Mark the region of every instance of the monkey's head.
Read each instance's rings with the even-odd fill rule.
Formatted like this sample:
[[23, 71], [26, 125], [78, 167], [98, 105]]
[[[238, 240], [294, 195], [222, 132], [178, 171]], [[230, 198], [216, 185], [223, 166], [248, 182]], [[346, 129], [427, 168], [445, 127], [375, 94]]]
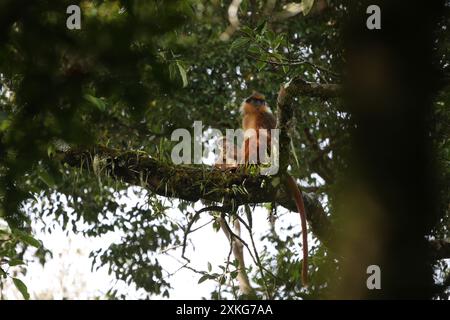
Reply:
[[251, 95], [244, 100], [241, 106], [241, 113], [246, 114], [246, 113], [265, 112], [271, 112], [269, 107], [265, 99], [265, 96], [255, 91]]

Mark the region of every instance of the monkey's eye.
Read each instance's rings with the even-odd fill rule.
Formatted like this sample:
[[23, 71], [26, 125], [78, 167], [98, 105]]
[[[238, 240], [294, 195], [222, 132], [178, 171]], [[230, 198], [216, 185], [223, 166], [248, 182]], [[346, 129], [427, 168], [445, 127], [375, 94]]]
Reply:
[[249, 98], [245, 100], [246, 103], [250, 103], [256, 106], [260, 106], [265, 104], [265, 101], [261, 99], [257, 99], [252, 97], [253, 98]]

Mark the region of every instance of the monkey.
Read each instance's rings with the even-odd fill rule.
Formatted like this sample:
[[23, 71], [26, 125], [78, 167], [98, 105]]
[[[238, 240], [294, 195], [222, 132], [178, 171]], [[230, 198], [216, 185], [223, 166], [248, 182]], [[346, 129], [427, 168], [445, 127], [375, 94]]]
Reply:
[[[265, 159], [260, 159], [259, 146], [266, 147], [271, 145], [271, 129], [275, 129], [277, 122], [264, 96], [258, 92], [254, 92], [251, 96], [247, 97], [243, 102], [240, 109], [242, 116], [242, 127], [244, 131], [244, 142], [242, 151], [245, 163], [250, 163], [252, 159], [257, 159], [255, 163], [260, 163]], [[299, 213], [301, 221], [303, 250], [302, 277], [302, 282], [305, 287], [308, 281], [308, 251], [307, 232], [306, 213], [302, 194], [297, 184], [291, 175], [287, 175], [286, 180], [287, 187], [296, 204], [297, 210]], [[268, 140], [265, 145], [261, 143], [264, 138]], [[256, 139], [251, 139], [256, 132]], [[252, 144], [252, 140], [256, 142], [256, 146]], [[252, 156], [252, 152], [256, 152], [256, 156]], [[250, 132], [250, 134], [245, 133]]]
[[[228, 141], [226, 137], [218, 138], [220, 153], [214, 166], [219, 169], [224, 170], [236, 170], [240, 164], [259, 164], [265, 162], [264, 152], [260, 152], [259, 148], [266, 148], [268, 152], [272, 151], [267, 148], [271, 145], [271, 129], [275, 129], [277, 122], [272, 112], [263, 95], [256, 91], [242, 102], [240, 110], [242, 117], [242, 128], [244, 132], [244, 141], [239, 151], [238, 146], [232, 141]], [[287, 174], [286, 181], [287, 187], [296, 204], [301, 219], [303, 251], [302, 276], [302, 283], [306, 287], [308, 278], [307, 274], [308, 258], [307, 228], [306, 219], [306, 214], [302, 194], [293, 177]], [[234, 239], [230, 232], [223, 217], [217, 219], [223, 231], [232, 244], [233, 253], [239, 263], [239, 267], [238, 278], [241, 291], [245, 294], [250, 294], [254, 293], [253, 289], [250, 284], [245, 269], [245, 265], [243, 257], [243, 245], [239, 239]], [[240, 237], [240, 226], [239, 222], [236, 218], [234, 221], [234, 227], [237, 233]]]
[[217, 168], [223, 170], [231, 170], [237, 168], [238, 153], [238, 149], [236, 144], [232, 141], [228, 141], [226, 137], [222, 136], [218, 140], [217, 142], [219, 146], [220, 153], [214, 165]]
[[[260, 164], [266, 159], [260, 155], [266, 152], [260, 152], [260, 146], [265, 147], [269, 152], [271, 151], [267, 147], [271, 145], [271, 129], [275, 129], [276, 125], [276, 120], [270, 108], [266, 102], [264, 96], [258, 92], [254, 92], [252, 95], [245, 99], [241, 106], [240, 110], [242, 117], [242, 128], [244, 132], [244, 142], [242, 151], [243, 155], [244, 163], [253, 163]], [[263, 141], [267, 145], [261, 146]], [[261, 130], [259, 129], [267, 129], [265, 130]]]

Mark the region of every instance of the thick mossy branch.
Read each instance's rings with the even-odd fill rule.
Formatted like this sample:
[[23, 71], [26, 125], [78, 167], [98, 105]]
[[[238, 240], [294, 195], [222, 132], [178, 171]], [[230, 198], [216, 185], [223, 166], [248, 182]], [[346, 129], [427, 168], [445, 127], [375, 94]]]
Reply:
[[[60, 161], [74, 167], [89, 167], [94, 171], [132, 185], [141, 186], [154, 193], [162, 196], [181, 199], [194, 202], [200, 200], [222, 202], [226, 199], [232, 199], [236, 205], [274, 202], [292, 211], [296, 211], [295, 205], [278, 176], [251, 175], [237, 171], [224, 171], [208, 166], [194, 166], [172, 165], [155, 160], [140, 152], [124, 152], [104, 147], [95, 147], [87, 149], [74, 149], [59, 153], [58, 157]], [[313, 233], [327, 245], [332, 234], [329, 221], [319, 201], [310, 194], [305, 193], [304, 198], [308, 218]]]
[[[225, 198], [234, 200], [235, 205], [264, 203], [273, 202], [291, 211], [296, 212], [296, 206], [289, 194], [280, 180], [279, 176], [250, 175], [237, 171], [224, 171], [207, 166], [192, 166], [172, 165], [158, 161], [141, 152], [128, 151], [124, 152], [104, 147], [94, 147], [86, 149], [75, 149], [58, 153], [57, 157], [59, 161], [73, 167], [87, 167], [100, 174], [122, 181], [131, 185], [141, 186], [158, 195], [190, 201], [206, 200], [217, 202], [223, 202]], [[336, 238], [335, 231], [320, 202], [314, 194], [304, 192], [303, 196], [308, 220], [312, 233], [329, 249], [335, 249]], [[450, 258], [450, 242], [443, 240], [432, 240], [430, 244], [430, 250], [435, 259]]]
[[336, 98], [342, 96], [343, 92], [342, 85], [338, 84], [323, 84], [317, 83], [307, 82], [301, 78], [296, 77], [281, 86], [278, 98], [277, 103], [283, 105], [290, 104], [295, 98], [304, 97], [312, 97], [325, 99], [332, 98]]
[[290, 97], [303, 97], [307, 96], [312, 97], [327, 99], [328, 98], [334, 98], [342, 96], [343, 90], [341, 85], [337, 84], [323, 84], [307, 82], [299, 78], [295, 78], [290, 84]]
[[289, 84], [285, 85], [282, 85], [278, 94], [277, 103], [277, 127], [280, 131], [279, 136], [280, 167], [280, 172], [285, 172], [290, 162], [290, 148], [289, 150], [290, 142], [289, 130], [292, 126], [291, 121], [292, 121], [294, 112], [293, 113], [292, 98], [288, 91], [290, 89]]

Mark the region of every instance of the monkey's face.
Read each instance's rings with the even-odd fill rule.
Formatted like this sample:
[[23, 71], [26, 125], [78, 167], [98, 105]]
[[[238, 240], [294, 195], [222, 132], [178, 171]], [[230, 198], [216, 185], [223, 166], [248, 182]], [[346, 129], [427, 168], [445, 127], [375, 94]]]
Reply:
[[241, 112], [244, 114], [249, 114], [257, 112], [257, 113], [261, 112], [265, 112], [268, 108], [265, 98], [262, 94], [254, 93], [243, 101], [241, 108]]
[[257, 108], [261, 107], [266, 105], [266, 103], [265, 99], [252, 96], [245, 100], [245, 103], [251, 104]]
[[265, 99], [260, 97], [250, 96], [242, 102], [241, 109], [241, 114], [246, 115], [254, 114], [258, 114], [266, 112], [270, 112], [270, 109]]

